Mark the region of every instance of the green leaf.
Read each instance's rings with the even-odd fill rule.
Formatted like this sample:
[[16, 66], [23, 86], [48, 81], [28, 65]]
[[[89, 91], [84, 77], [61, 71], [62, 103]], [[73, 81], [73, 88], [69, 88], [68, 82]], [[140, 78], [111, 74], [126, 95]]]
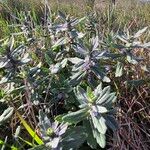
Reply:
[[63, 117], [67, 114], [61, 114], [63, 115], [59, 115], [55, 117], [55, 120], [59, 122], [60, 123], [64, 122], [63, 121]]
[[18, 137], [19, 139], [26, 144], [32, 147], [35, 145], [30, 142], [24, 139], [19, 136]]
[[105, 148], [106, 144], [106, 138], [105, 134], [103, 134], [99, 133], [95, 128], [94, 130], [91, 131], [93, 131], [93, 135], [95, 138], [97, 142], [101, 148]]
[[[5, 138], [5, 141], [4, 141], [0, 139], [0, 145], [3, 145], [1, 146], [3, 147], [0, 146], [1, 150], [2, 150], [2, 147], [5, 148], [7, 148], [8, 150], [8, 148], [12, 150], [20, 150], [18, 148], [14, 146], [10, 146], [9, 143], [8, 145]], [[8, 147], [5, 147], [6, 146]]]
[[115, 92], [108, 94], [107, 93], [100, 98], [96, 101], [97, 104], [102, 105], [108, 107], [111, 105], [113, 104], [111, 103], [114, 103], [116, 101], [117, 97]]
[[11, 37], [8, 43], [8, 47], [10, 50], [11, 52], [12, 50], [14, 45], [15, 39], [14, 41], [14, 36], [11, 36]]
[[134, 36], [134, 38], [137, 38], [141, 36], [148, 28], [149, 27], [144, 27], [144, 28], [138, 31]]
[[93, 124], [93, 125], [98, 131], [99, 132], [102, 134], [105, 134], [107, 130], [106, 121], [104, 118], [105, 117], [103, 117], [99, 115], [100, 116], [91, 116]]
[[87, 138], [87, 142], [89, 146], [93, 149], [96, 149], [97, 147], [97, 143], [93, 135], [92, 130], [94, 129], [92, 129], [89, 121], [88, 120], [84, 120], [83, 122], [83, 126], [86, 128]]
[[14, 109], [13, 107], [10, 107], [6, 109], [0, 117], [0, 125], [4, 123], [6, 121], [12, 116]]
[[98, 70], [98, 69], [93, 67], [92, 69], [93, 73], [97, 76], [97, 78], [101, 79], [103, 82], [107, 82], [107, 83], [111, 81], [102, 70]]
[[100, 93], [101, 95], [102, 87], [102, 83], [101, 83], [95, 88], [94, 93], [94, 95], [97, 97], [99, 97]]
[[78, 85], [75, 89], [74, 87], [74, 92], [80, 104], [87, 104], [88, 102], [88, 97], [84, 89], [79, 86]]
[[115, 77], [121, 77], [123, 74], [123, 65], [124, 67], [123, 63], [119, 62], [117, 62], [116, 72], [115, 73]]
[[57, 41], [56, 42], [52, 47], [52, 49], [54, 49], [58, 47], [59, 46], [64, 45], [68, 43], [68, 40], [64, 37], [61, 38]]
[[79, 110], [75, 112], [70, 113], [66, 115], [62, 118], [64, 122], [66, 122], [70, 123], [75, 124], [79, 122], [85, 120], [83, 119], [87, 119], [86, 118], [89, 114], [88, 110], [90, 110], [88, 108], [84, 108], [84, 109]]
[[93, 111], [97, 112], [101, 114], [102, 113], [107, 113], [108, 111], [105, 107], [97, 105], [96, 106], [92, 106]]
[[115, 119], [112, 115], [108, 115], [105, 117], [107, 126], [113, 130], [114, 131], [116, 131], [118, 129], [118, 125]]
[[52, 59], [48, 56], [49, 55], [45, 53], [45, 59], [48, 65], [51, 65], [52, 63]]
[[101, 104], [106, 100], [109, 95], [110, 91], [110, 86], [105, 87], [100, 93], [99, 96], [96, 101], [97, 104]]
[[89, 86], [87, 86], [87, 90], [88, 100], [89, 102], [93, 102], [93, 101], [95, 97], [95, 96], [92, 90]]
[[11, 150], [19, 150], [17, 147], [13, 146], [11, 146]]
[[132, 64], [134, 64], [134, 65], [138, 63], [137, 61], [132, 54], [128, 53], [130, 54], [127, 54], [127, 61]]
[[78, 149], [81, 145], [82, 144], [83, 144], [86, 139], [87, 135], [84, 127], [76, 126], [78, 127], [75, 127], [68, 129], [64, 135], [64, 138], [62, 140], [63, 149], [65, 150]]

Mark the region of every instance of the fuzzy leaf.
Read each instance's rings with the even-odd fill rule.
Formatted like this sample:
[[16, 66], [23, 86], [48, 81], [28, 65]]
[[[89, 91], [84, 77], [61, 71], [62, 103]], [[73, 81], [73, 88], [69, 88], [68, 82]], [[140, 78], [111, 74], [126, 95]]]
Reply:
[[98, 131], [99, 133], [104, 134], [105, 134], [107, 130], [106, 121], [107, 120], [103, 119], [105, 118], [99, 115], [95, 116], [92, 116], [92, 121], [94, 126]]
[[91, 88], [88, 86], [87, 88], [87, 92], [88, 100], [89, 102], [93, 102], [93, 101], [95, 97], [93, 92]]
[[6, 121], [12, 116], [14, 109], [13, 107], [10, 107], [6, 109], [0, 117], [0, 125]]
[[83, 123], [84, 128], [85, 127], [87, 135], [87, 142], [89, 146], [93, 149], [96, 149], [97, 145], [97, 143], [94, 137], [93, 136], [92, 130], [93, 130], [91, 127], [90, 122], [88, 120], [84, 120]]
[[115, 77], [121, 77], [123, 73], [123, 65], [124, 67], [123, 63], [119, 62], [117, 62], [116, 72], [115, 73]]
[[148, 28], [149, 27], [144, 27], [144, 28], [138, 31], [134, 36], [134, 38], [137, 38], [141, 36]]
[[65, 21], [66, 20], [66, 16], [63, 12], [59, 11], [58, 12], [58, 16], [60, 17]]
[[105, 87], [100, 93], [99, 96], [96, 101], [97, 104], [100, 104], [104, 102], [104, 101], [108, 96], [110, 92], [110, 86]]
[[132, 64], [134, 64], [134, 65], [138, 63], [135, 57], [130, 53], [128, 53], [127, 56], [127, 61]]
[[81, 72], [76, 73], [72, 76], [71, 77], [70, 84], [74, 86], [78, 84], [79, 84], [86, 74], [86, 72], [79, 71]]
[[93, 135], [95, 138], [100, 147], [105, 148], [106, 144], [106, 138], [105, 134], [103, 134], [99, 133], [95, 128], [93, 131]]
[[63, 149], [66, 150], [78, 149], [81, 145], [82, 144], [83, 144], [86, 139], [87, 135], [85, 129], [85, 128], [78, 126], [77, 127], [71, 128], [67, 130], [65, 134], [63, 139], [62, 140]]
[[104, 72], [101, 71], [103, 70], [98, 70], [97, 68], [93, 67], [92, 69], [93, 73], [97, 76], [97, 78], [101, 79], [103, 82], [108, 82], [106, 83], [110, 82], [110, 79], [106, 76]]
[[59, 72], [61, 68], [61, 63], [56, 63], [55, 65], [51, 65], [50, 68], [52, 74], [55, 74]]
[[87, 104], [88, 102], [88, 97], [84, 89], [79, 86], [77, 86], [77, 89], [76, 87], [74, 91], [77, 98], [80, 104]]
[[110, 94], [106, 94], [99, 99], [98, 100], [96, 103], [103, 106], [108, 107], [112, 107], [112, 105], [116, 100], [117, 99], [116, 94], [116, 93], [114, 92]]
[[63, 37], [61, 38], [57, 41], [56, 42], [52, 47], [52, 49], [54, 49], [59, 46], [64, 45], [68, 43], [68, 40], [65, 38]]
[[14, 45], [15, 39], [14, 41], [14, 36], [11, 36], [9, 43], [8, 41], [8, 46], [10, 50], [11, 52], [12, 50]]
[[114, 131], [116, 131], [118, 129], [118, 125], [115, 119], [112, 115], [109, 115], [105, 117], [107, 126]]
[[87, 119], [85, 118], [89, 115], [88, 110], [88, 108], [84, 108], [84, 109], [79, 110], [75, 112], [72, 112], [66, 115], [62, 118], [64, 122], [69, 122], [67, 123], [75, 124], [85, 119]]
[[76, 64], [80, 63], [82, 60], [83, 62], [83, 60], [77, 57], [73, 57], [75, 58], [70, 58], [68, 59], [71, 63]]
[[92, 110], [99, 113], [107, 113], [108, 111], [106, 108], [106, 107], [101, 106], [97, 105], [96, 106], [92, 106]]
[[94, 94], [97, 98], [99, 96], [102, 90], [102, 83], [101, 83], [95, 88], [94, 93]]
[[92, 50], [93, 50], [97, 49], [99, 44], [99, 39], [97, 35], [95, 38], [92, 38], [92, 46], [93, 44]]

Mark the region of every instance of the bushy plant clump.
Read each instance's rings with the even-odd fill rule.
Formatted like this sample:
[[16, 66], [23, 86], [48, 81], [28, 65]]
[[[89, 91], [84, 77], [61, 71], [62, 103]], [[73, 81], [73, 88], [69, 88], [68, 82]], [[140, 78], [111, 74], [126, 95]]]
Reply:
[[[4, 38], [0, 41], [2, 51], [0, 64], [1, 78], [0, 83], [1, 89], [0, 91], [1, 105], [9, 106], [1, 113], [0, 120], [0, 128], [9, 123], [9, 119], [13, 117], [11, 127], [16, 130], [12, 132], [12, 141], [7, 137], [0, 141], [2, 146], [13, 149], [43, 149], [62, 150], [77, 149], [86, 144], [93, 149], [105, 148], [107, 139], [107, 135], [111, 135], [112, 131], [115, 133], [118, 128], [118, 125], [115, 118], [117, 110], [115, 106], [117, 103], [117, 95], [119, 95], [119, 91], [116, 84], [134, 85], [150, 81], [148, 78], [139, 80], [133, 80], [132, 75], [135, 71], [133, 67], [138, 66], [145, 72], [149, 72], [149, 68], [143, 64], [143, 58], [136, 56], [135, 49], [149, 49], [150, 43], [143, 43], [139, 38], [149, 29], [146, 27], [132, 35], [127, 31], [121, 34], [119, 33], [109, 32], [108, 35], [102, 37], [102, 35], [98, 28], [96, 21], [96, 15], [91, 14], [80, 19], [75, 18], [58, 11], [58, 15], [52, 13], [49, 6], [45, 3], [45, 15], [40, 25], [36, 23], [36, 16], [28, 12], [22, 12], [16, 18], [18, 23], [12, 26], [19, 28], [18, 32], [13, 34], [9, 37]], [[28, 131], [31, 140], [30, 141], [23, 135]], [[11, 141], [14, 144], [10, 145]]]

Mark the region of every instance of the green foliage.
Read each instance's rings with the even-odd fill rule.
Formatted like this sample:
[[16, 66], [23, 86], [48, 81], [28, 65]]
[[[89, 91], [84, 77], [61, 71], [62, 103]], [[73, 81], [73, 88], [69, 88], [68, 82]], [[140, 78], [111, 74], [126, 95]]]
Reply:
[[[102, 84], [98, 85], [94, 91], [88, 90], [87, 89], [87, 94], [81, 87], [77, 87], [77, 88], [75, 91], [75, 92], [80, 104], [79, 107], [83, 109], [78, 110], [80, 111], [70, 113], [64, 116], [62, 119], [64, 122], [73, 123], [77, 123], [80, 121], [82, 121], [88, 119], [91, 125], [91, 128], [93, 132], [93, 136], [96, 140], [99, 145], [104, 148], [106, 144], [105, 137], [106, 132], [107, 128], [107, 122], [109, 122], [111, 126], [108, 126], [111, 128], [116, 130], [117, 128], [116, 123], [115, 121], [111, 119], [109, 121], [109, 117], [112, 118], [113, 118], [112, 114], [111, 112], [113, 111], [112, 108], [113, 105], [111, 105], [115, 102], [116, 98], [115, 93], [110, 93], [110, 88], [109, 86], [102, 89]], [[86, 88], [89, 89], [89, 87]]]
[[[20, 142], [28, 146], [32, 149], [63, 149], [67, 150], [72, 149], [79, 149], [85, 142], [93, 149], [97, 149], [98, 147], [105, 148], [107, 141], [107, 133], [111, 130], [116, 133], [118, 126], [115, 117], [115, 105], [117, 102], [117, 95], [118, 91], [115, 91], [118, 84], [126, 83], [129, 84], [139, 84], [139, 82], [131, 80], [128, 78], [124, 80], [120, 77], [135, 73], [134, 67], [138, 65], [142, 70], [143, 66], [143, 58], [136, 56], [135, 49], [148, 49], [150, 46], [150, 42], [144, 42], [140, 40], [141, 36], [147, 32], [148, 26], [131, 35], [128, 29], [125, 33], [110, 31], [105, 35], [99, 30], [96, 19], [96, 14], [90, 14], [80, 19], [75, 18], [60, 11], [56, 14], [51, 11], [49, 6], [45, 2], [45, 16], [39, 21], [35, 14], [28, 11], [18, 13], [15, 17], [17, 21], [15, 25], [19, 29], [9, 37], [7, 37], [0, 41], [0, 47], [5, 50], [0, 56], [0, 67], [1, 75], [0, 85], [2, 89], [0, 94], [1, 102], [6, 105], [10, 106], [4, 111], [0, 117], [0, 125], [8, 123], [12, 116], [16, 114], [23, 126], [29, 134], [30, 139], [27, 142], [25, 135], [20, 137], [20, 133], [23, 129], [18, 127], [14, 136], [14, 147], [24, 147]], [[2, 140], [0, 144], [5, 144]], [[14, 114], [14, 109], [17, 109]], [[124, 82], [120, 81], [121, 78]], [[34, 141], [38, 144], [37, 146]]]
[[14, 108], [13, 110], [13, 107], [10, 107], [6, 109], [0, 117], [0, 126], [2, 124], [6, 121], [12, 116]]

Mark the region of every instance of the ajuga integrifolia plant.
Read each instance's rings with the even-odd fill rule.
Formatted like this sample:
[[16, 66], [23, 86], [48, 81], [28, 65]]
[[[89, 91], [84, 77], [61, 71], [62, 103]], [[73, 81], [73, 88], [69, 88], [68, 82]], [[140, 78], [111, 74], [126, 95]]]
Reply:
[[[1, 47], [6, 50], [4, 54], [0, 56], [1, 61], [2, 79], [0, 82], [3, 86], [3, 102], [9, 103], [7, 102], [15, 103], [16, 107], [22, 105], [17, 109], [23, 111], [25, 107], [29, 106], [34, 110], [34, 106], [41, 109], [39, 113], [39, 121], [38, 125], [42, 141], [43, 140], [45, 148], [57, 150], [64, 149], [76, 149], [81, 147], [83, 143], [87, 143], [92, 148], [96, 150], [100, 145], [103, 149], [106, 145], [107, 130], [111, 129], [115, 132], [117, 130], [118, 126], [115, 120], [115, 103], [117, 103], [117, 95], [114, 87], [114, 80], [123, 75], [124, 66], [131, 64], [136, 65], [141, 58], [137, 58], [133, 52], [134, 48], [142, 47], [147, 48], [149, 47], [149, 43], [143, 44], [137, 39], [147, 30], [147, 27], [137, 32], [134, 36], [117, 34], [115, 37], [109, 38], [109, 42], [105, 42], [107, 37], [102, 38], [99, 32], [97, 32], [96, 26], [92, 26], [94, 34], [91, 34], [91, 30], [86, 30], [86, 23], [92, 22], [90, 17], [86, 17], [79, 19], [72, 17], [59, 11], [58, 16], [47, 16], [44, 25], [40, 32], [44, 33], [44, 37], [38, 37], [37, 34], [32, 34], [39, 31], [33, 23], [32, 16], [28, 14], [23, 20], [20, 27], [26, 40], [19, 45], [16, 36], [19, 36], [16, 34], [5, 41], [1, 41]], [[85, 26], [81, 31], [79, 27], [81, 24]], [[113, 43], [114, 47], [111, 49], [109, 43]], [[47, 116], [48, 116], [52, 119], [50, 120]], [[47, 14], [52, 15], [52, 13]]]
[[59, 149], [59, 145], [62, 139], [62, 135], [66, 132], [68, 126], [67, 124], [63, 124], [63, 123], [59, 125], [59, 123], [57, 121], [53, 122], [50, 121], [44, 113], [40, 110], [39, 113], [39, 125], [41, 133], [41, 136], [45, 143], [45, 146], [50, 148], [53, 149]]

